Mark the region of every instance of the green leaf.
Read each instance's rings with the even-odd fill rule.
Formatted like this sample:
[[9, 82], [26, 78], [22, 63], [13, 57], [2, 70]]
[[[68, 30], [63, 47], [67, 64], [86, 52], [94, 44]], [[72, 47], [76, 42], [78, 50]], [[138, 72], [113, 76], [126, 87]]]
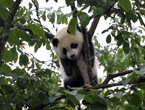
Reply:
[[0, 77], [0, 85], [8, 85], [8, 80], [4, 78]]
[[125, 54], [128, 54], [130, 50], [129, 45], [129, 43], [125, 41], [124, 43], [123, 41], [123, 50]]
[[20, 30], [16, 30], [15, 32], [18, 37], [25, 41], [30, 42], [31, 42], [30, 36], [24, 31]]
[[5, 21], [6, 21], [9, 15], [9, 11], [5, 8], [1, 6], [0, 7], [0, 17]]
[[139, 62], [140, 60], [140, 52], [138, 48], [134, 47], [133, 46], [134, 54], [134, 55], [136, 62]]
[[38, 26], [34, 24], [31, 24], [30, 27], [32, 29], [33, 33], [37, 35], [43, 37], [41, 38], [45, 38], [45, 34], [43, 30], [44, 29], [42, 29]]
[[105, 105], [106, 107], [107, 103], [103, 97], [99, 96], [94, 96], [93, 99], [94, 100], [100, 103], [101, 104]]
[[34, 76], [31, 76], [31, 79], [35, 81], [38, 81], [38, 78]]
[[77, 0], [78, 5], [81, 6], [82, 6], [83, 0]]
[[51, 17], [52, 18], [48, 20], [52, 23], [56, 22], [55, 21], [55, 13], [53, 13]]
[[57, 23], [60, 24], [65, 24], [63, 23], [68, 24], [68, 22], [66, 18], [66, 15], [57, 15]]
[[15, 63], [17, 62], [18, 58], [18, 54], [15, 47], [14, 49], [13, 47], [12, 51], [12, 55], [14, 56], [12, 56]]
[[47, 40], [45, 36], [45, 34], [43, 30], [44, 29], [42, 29], [38, 26], [34, 24], [31, 24], [30, 27], [32, 29], [33, 33], [37, 35], [42, 37], [44, 40], [47, 46], [48, 48], [49, 46]]
[[109, 34], [106, 39], [106, 42], [109, 43], [111, 42], [111, 35]]
[[67, 5], [68, 6], [72, 4], [73, 2], [73, 0], [65, 0]]
[[4, 107], [4, 105], [2, 104], [0, 104], [0, 110], [5, 110]]
[[85, 96], [85, 95], [77, 93], [75, 96], [78, 101], [82, 100]]
[[33, 5], [31, 5], [33, 4], [29, 2], [29, 11], [31, 9]]
[[41, 46], [41, 44], [40, 43], [36, 43], [36, 45], [34, 47], [35, 54], [37, 51]]
[[114, 94], [116, 98], [120, 99], [122, 95], [122, 92], [117, 92]]
[[0, 0], [0, 4], [9, 8], [13, 8], [12, 7], [14, 3], [14, 1], [12, 0]]
[[6, 110], [11, 110], [12, 108], [12, 106], [9, 101], [6, 101], [4, 102]]
[[12, 61], [12, 51], [7, 49], [6, 47], [4, 50], [3, 60], [4, 58], [4, 60], [10, 62], [8, 61]]
[[145, 10], [141, 10], [141, 13], [145, 14]]
[[128, 96], [127, 99], [129, 103], [135, 106], [136, 106], [140, 105], [141, 99], [138, 95], [134, 94], [132, 94]]
[[143, 66], [140, 68], [140, 72], [144, 72], [145, 74], [145, 66]]
[[46, 21], [46, 15], [44, 14], [46, 14], [45, 10], [42, 16], [41, 16], [44, 21]]
[[104, 12], [103, 8], [98, 8], [95, 10], [95, 14], [99, 15], [103, 15], [104, 13]]
[[89, 23], [90, 19], [88, 15], [89, 14], [87, 14], [83, 12], [79, 12], [78, 15], [79, 19], [81, 23], [84, 27], [85, 29], [86, 27]]
[[24, 69], [21, 69], [17, 68], [13, 70], [12, 73], [18, 73], [16, 74], [21, 75], [26, 72]]
[[1, 85], [2, 89], [4, 89], [6, 92], [11, 93], [14, 91], [12, 87], [8, 85]]
[[131, 78], [130, 78], [123, 80], [123, 85], [126, 86], [131, 80]]
[[72, 34], [75, 35], [76, 31], [77, 23], [77, 18], [73, 17], [70, 22], [68, 27], [68, 31]]
[[11, 73], [10, 75], [14, 80], [18, 78], [18, 75], [15, 73]]
[[24, 66], [28, 65], [29, 61], [28, 57], [25, 55], [21, 54], [20, 57], [19, 63], [22, 67], [23, 64]]
[[8, 42], [13, 44], [18, 45], [20, 44], [19, 39], [20, 38], [16, 35], [15, 31], [11, 31], [8, 39]]
[[107, 106], [99, 103], [93, 103], [91, 106], [92, 110], [107, 110]]
[[119, 0], [119, 4], [118, 2], [119, 6], [120, 6], [127, 12], [129, 12], [131, 9], [131, 4], [129, 0]]
[[54, 101], [60, 97], [61, 96], [49, 96], [49, 99], [50, 103], [53, 103]]
[[143, 77], [145, 77], [145, 66], [143, 66], [139, 69], [141, 70], [133, 70], [135, 73]]
[[66, 92], [68, 94], [74, 95], [74, 97], [77, 93], [77, 90], [70, 91], [66, 90], [63, 91]]

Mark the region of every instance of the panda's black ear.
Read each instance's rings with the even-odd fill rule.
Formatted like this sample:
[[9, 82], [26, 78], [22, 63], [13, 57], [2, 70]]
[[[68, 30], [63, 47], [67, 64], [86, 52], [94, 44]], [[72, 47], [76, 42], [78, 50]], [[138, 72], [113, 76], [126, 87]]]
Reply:
[[53, 46], [57, 47], [59, 40], [56, 38], [55, 37], [52, 41]]

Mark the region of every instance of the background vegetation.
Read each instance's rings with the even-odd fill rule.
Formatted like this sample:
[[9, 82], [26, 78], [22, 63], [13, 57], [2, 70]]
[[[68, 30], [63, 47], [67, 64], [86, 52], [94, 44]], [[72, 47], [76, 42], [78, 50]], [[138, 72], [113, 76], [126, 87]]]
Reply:
[[[22, 0], [0, 0], [0, 110], [19, 110], [23, 109], [36, 110], [46, 109], [57, 110], [73, 110], [77, 109], [94, 110], [116, 110], [120, 109], [125, 110], [145, 110], [145, 65], [144, 67], [145, 59], [145, 42], [144, 44], [145, 36], [145, 24], [144, 20], [145, 12], [145, 0], [70, 0], [66, 0], [66, 3], [64, 7], [58, 7], [58, 11], [49, 6], [49, 0], [46, 1], [48, 8], [40, 9], [38, 0], [29, 0], [29, 9], [21, 5]], [[61, 77], [57, 69], [59, 65], [58, 60], [51, 45], [51, 40], [54, 36], [49, 28], [42, 24], [48, 22], [56, 27], [62, 24], [66, 24], [70, 26], [70, 30], [74, 31], [75, 27], [71, 25], [78, 23], [83, 26], [88, 28], [88, 32], [92, 33], [95, 45], [96, 55], [99, 61], [99, 65], [104, 67], [104, 72], [108, 74], [105, 78], [99, 79], [100, 84], [96, 85], [97, 86], [87, 88], [87, 91], [81, 88], [76, 88], [72, 91], [67, 91], [62, 85]], [[41, 61], [31, 54], [24, 51], [26, 44], [31, 47], [33, 47], [36, 53], [43, 45], [51, 53], [49, 57], [51, 58], [51, 62]], [[110, 22], [110, 26], [104, 30], [102, 30], [102, 34], [107, 33], [106, 39], [107, 46], [102, 46], [100, 41], [99, 43], [97, 39], [98, 35], [94, 34], [99, 21], [103, 17]], [[77, 7], [68, 13], [62, 12], [63, 8], [74, 6], [74, 2]], [[90, 103], [83, 106], [79, 107], [81, 99], [85, 99]], [[96, 90], [100, 92], [100, 95], [95, 95]], [[43, 68], [44, 63], [48, 67]], [[78, 20], [72, 16], [78, 17]], [[57, 3], [59, 1], [53, 0]]]

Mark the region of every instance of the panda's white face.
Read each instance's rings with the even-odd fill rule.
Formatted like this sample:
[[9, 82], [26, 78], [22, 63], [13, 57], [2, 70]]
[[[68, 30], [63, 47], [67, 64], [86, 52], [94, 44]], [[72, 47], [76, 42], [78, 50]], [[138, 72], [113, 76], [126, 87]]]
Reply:
[[67, 58], [71, 60], [74, 60], [78, 58], [83, 46], [83, 36], [81, 32], [77, 31], [76, 32], [75, 36], [67, 32], [67, 28], [68, 27], [64, 28], [58, 32], [58, 34], [54, 37], [53, 42], [54, 48], [58, 56], [58, 57], [63, 58]]

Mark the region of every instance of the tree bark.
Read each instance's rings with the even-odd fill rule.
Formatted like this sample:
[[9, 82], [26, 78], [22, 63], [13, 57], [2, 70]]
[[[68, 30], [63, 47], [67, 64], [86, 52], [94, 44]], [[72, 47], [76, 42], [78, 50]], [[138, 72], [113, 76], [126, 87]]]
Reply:
[[3, 57], [5, 45], [7, 40], [9, 36], [9, 30], [11, 25], [16, 13], [20, 3], [21, 3], [22, 0], [16, 0], [11, 10], [7, 20], [6, 21], [2, 31], [2, 34], [0, 35], [2, 35], [0, 39], [0, 68], [1, 66]]

